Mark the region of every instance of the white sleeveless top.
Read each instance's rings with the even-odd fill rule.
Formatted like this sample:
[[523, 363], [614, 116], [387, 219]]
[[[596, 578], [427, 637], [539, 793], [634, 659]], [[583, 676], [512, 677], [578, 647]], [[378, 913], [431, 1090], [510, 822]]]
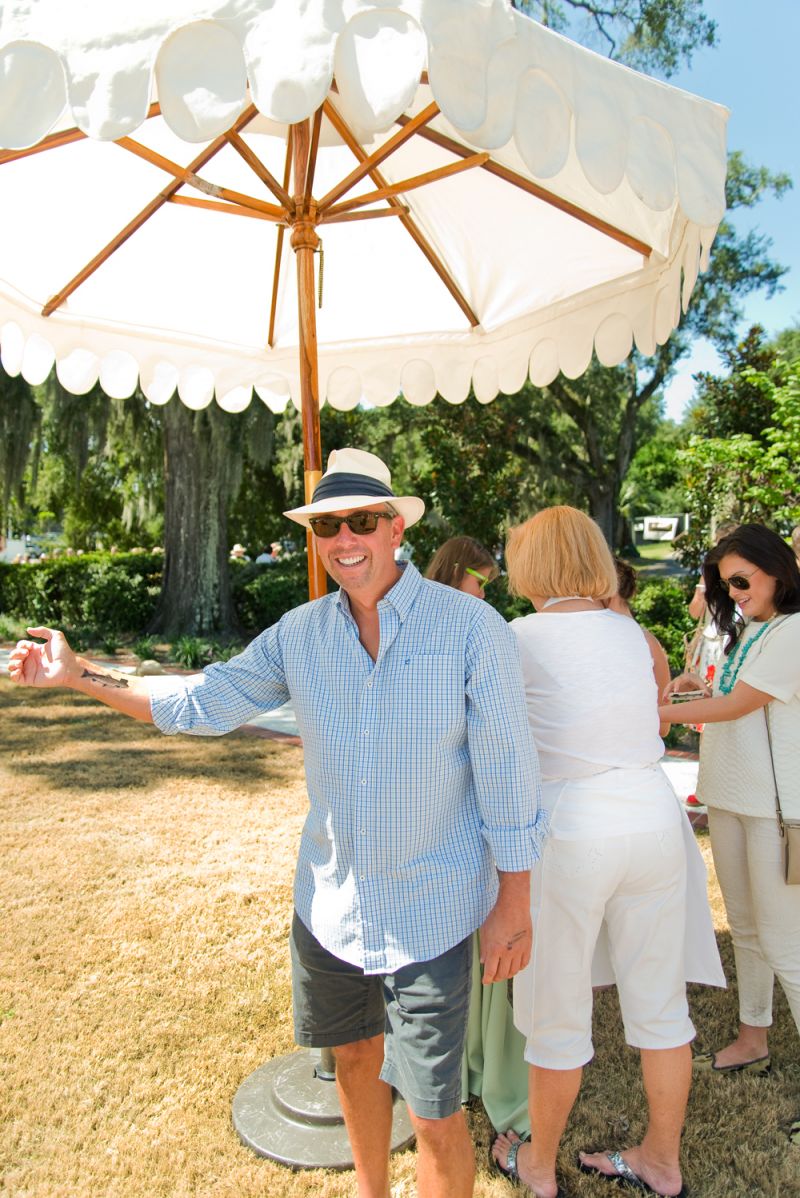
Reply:
[[606, 609], [581, 612], [533, 614], [511, 622], [519, 644], [529, 721], [539, 754], [543, 783], [543, 803], [551, 814], [551, 834], [563, 840], [661, 830], [677, 825], [681, 816], [671, 787], [659, 763], [665, 749], [659, 735], [658, 702], [652, 659], [643, 632], [633, 619]]

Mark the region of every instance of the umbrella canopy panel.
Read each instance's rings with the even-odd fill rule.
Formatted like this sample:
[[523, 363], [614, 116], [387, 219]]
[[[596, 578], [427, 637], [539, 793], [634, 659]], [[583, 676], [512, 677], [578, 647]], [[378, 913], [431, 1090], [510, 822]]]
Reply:
[[[55, 362], [65, 387], [81, 393], [98, 379], [111, 394], [129, 395], [138, 383], [153, 402], [165, 402], [177, 390], [184, 403], [242, 409], [255, 391], [276, 410], [299, 398], [297, 282], [284, 234], [300, 217], [317, 228], [324, 251], [322, 305], [317, 315], [320, 396], [339, 408], [391, 402], [400, 392], [414, 403], [464, 400], [472, 385], [479, 399], [584, 371], [594, 350], [606, 365], [624, 360], [634, 343], [647, 354], [675, 328], [724, 210], [725, 110], [610, 63], [523, 17], [501, 0], [429, 0], [392, 6], [355, 2], [320, 5], [243, 0], [210, 6], [202, 22], [177, 3], [139, 7], [129, 28], [115, 6], [27, 1], [0, 24], [0, 138], [11, 150], [0, 157], [0, 341], [5, 369], [37, 382]], [[314, 115], [311, 135], [313, 180], [305, 195], [292, 198], [290, 130]], [[48, 133], [46, 151], [23, 153]], [[352, 177], [364, 157], [373, 169]]]

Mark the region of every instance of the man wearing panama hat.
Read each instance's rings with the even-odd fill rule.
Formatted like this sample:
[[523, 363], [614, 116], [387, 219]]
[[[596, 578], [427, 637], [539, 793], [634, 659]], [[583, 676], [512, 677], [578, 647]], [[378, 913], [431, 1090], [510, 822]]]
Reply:
[[512, 977], [530, 957], [529, 871], [540, 850], [542, 823], [538, 807], [538, 766], [530, 738], [515, 639], [494, 609], [473, 597], [422, 578], [413, 564], [394, 561], [405, 529], [420, 520], [425, 506], [418, 497], [394, 495], [388, 467], [371, 453], [350, 448], [334, 451], [310, 503], [284, 514], [312, 531], [325, 568], [340, 590], [288, 612], [237, 657], [150, 693], [148, 682], [96, 667], [73, 654], [61, 632], [30, 628], [45, 644], [21, 641], [11, 655], [8, 671], [15, 682], [37, 686], [67, 685], [170, 733], [221, 734], [291, 699], [304, 743], [309, 809], [299, 850], [291, 942], [295, 1033], [300, 1045], [335, 1048], [339, 1091], [357, 1170], [359, 1198], [387, 1198], [392, 1085], [407, 1101], [417, 1137], [419, 1198], [469, 1198], [474, 1180], [473, 1154], [461, 1108], [461, 1064], [469, 1001], [472, 932], [480, 926], [484, 982]]

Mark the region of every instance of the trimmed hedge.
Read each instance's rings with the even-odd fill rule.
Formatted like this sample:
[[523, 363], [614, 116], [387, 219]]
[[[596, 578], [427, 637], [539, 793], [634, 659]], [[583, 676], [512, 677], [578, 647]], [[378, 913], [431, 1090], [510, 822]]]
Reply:
[[0, 563], [0, 612], [15, 619], [70, 630], [90, 630], [101, 635], [126, 632], [141, 632], [152, 617], [159, 593], [163, 560], [160, 555], [91, 553], [76, 557], [63, 557], [23, 564]]
[[[98, 637], [142, 633], [152, 618], [160, 592], [163, 563], [163, 555], [123, 553], [118, 554], [95, 553], [22, 564], [0, 563], [0, 613], [16, 620], [60, 628], [77, 635], [79, 641], [92, 634]], [[308, 591], [305, 555], [297, 554], [271, 566], [232, 562], [230, 568], [232, 592], [239, 622], [250, 633], [258, 632], [278, 620], [285, 611], [307, 601]]]
[[240, 625], [248, 632], [257, 633], [275, 623], [287, 611], [308, 601], [308, 578], [306, 556], [300, 553], [285, 556], [272, 565], [261, 565], [250, 563], [231, 562], [230, 578], [234, 603]]
[[636, 594], [631, 601], [630, 606], [638, 622], [655, 636], [665, 649], [673, 676], [683, 671], [685, 658], [684, 637], [691, 637], [695, 627], [695, 622], [688, 613], [688, 603], [694, 588], [694, 582], [686, 583], [678, 579], [666, 577], [650, 579], [639, 583]]

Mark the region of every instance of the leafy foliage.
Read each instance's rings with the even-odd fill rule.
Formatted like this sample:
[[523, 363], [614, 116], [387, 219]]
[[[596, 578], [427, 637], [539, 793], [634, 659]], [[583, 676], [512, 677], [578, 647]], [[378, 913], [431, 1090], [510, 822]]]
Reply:
[[612, 58], [644, 70], [659, 70], [668, 77], [701, 46], [714, 46], [716, 39], [716, 25], [703, 11], [703, 0], [513, 0], [514, 6], [559, 31], [566, 31]]
[[254, 563], [231, 563], [231, 577], [234, 602], [239, 622], [248, 633], [256, 633], [276, 622], [287, 610], [305, 603], [308, 598], [308, 579], [305, 553], [297, 553], [283, 557], [273, 565], [258, 565]]
[[688, 418], [688, 428], [702, 436], [723, 438], [744, 434], [761, 441], [774, 416], [774, 395], [772, 389], [763, 383], [767, 378], [779, 379], [784, 367], [776, 358], [773, 348], [765, 344], [763, 329], [759, 326], [753, 326], [742, 341], [732, 348], [724, 348], [721, 356], [729, 372], [727, 376], [720, 377], [704, 372], [697, 376], [698, 390]]
[[800, 359], [791, 365], [776, 363], [770, 375], [745, 365], [727, 380], [730, 389], [760, 396], [765, 411], [771, 412], [770, 423], [762, 429], [759, 440], [747, 433], [739, 433], [727, 438], [692, 436], [686, 449], [680, 452], [692, 520], [691, 528], [679, 547], [681, 560], [695, 568], [700, 564], [709, 541], [713, 523], [722, 519], [766, 523], [785, 533], [800, 520]]
[[688, 612], [688, 603], [694, 583], [688, 584], [669, 578], [646, 580], [640, 583], [630, 605], [635, 618], [658, 639], [664, 648], [673, 674], [681, 673], [684, 666], [684, 638], [691, 635], [695, 624]]

